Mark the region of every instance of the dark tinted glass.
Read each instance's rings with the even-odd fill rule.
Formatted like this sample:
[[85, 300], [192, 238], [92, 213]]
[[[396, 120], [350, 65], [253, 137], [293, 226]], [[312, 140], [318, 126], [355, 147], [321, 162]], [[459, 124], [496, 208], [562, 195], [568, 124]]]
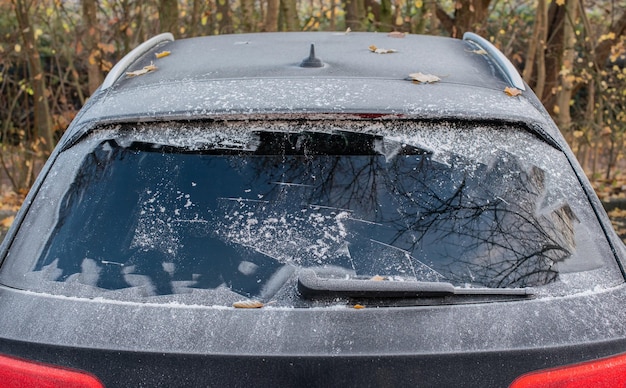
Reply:
[[[384, 131], [367, 132], [298, 130], [297, 126], [286, 130], [251, 130], [242, 138], [222, 132], [219, 141], [178, 144], [137, 131], [116, 140], [115, 136], [95, 136], [67, 152], [84, 152], [70, 180], [50, 181], [41, 196], [59, 196], [59, 207], [30, 216], [26, 226], [33, 228], [49, 225], [47, 234], [30, 261], [18, 245], [10, 253], [29, 263], [4, 266], [1, 280], [15, 285], [8, 272], [25, 272], [29, 275], [17, 285], [28, 289], [51, 283], [50, 290], [89, 289], [88, 295], [120, 295], [125, 299], [208, 293], [210, 303], [227, 304], [242, 296], [269, 300], [284, 292], [295, 298], [294, 280], [300, 268], [313, 268], [336, 277], [382, 277], [399, 281], [449, 282], [462, 287], [538, 287], [557, 282], [561, 273], [592, 270], [611, 260], [599, 257], [597, 252], [609, 252], [602, 240], [589, 240], [590, 236], [601, 235], [596, 221], [589, 219], [582, 192], [560, 153], [520, 130], [506, 129], [527, 143], [554, 154], [556, 174], [522, 156], [500, 147], [497, 142], [469, 146], [475, 151], [438, 150], [415, 141], [407, 142]], [[472, 152], [489, 150], [489, 157], [472, 158]], [[560, 193], [578, 187], [571, 198]], [[430, 128], [431, 136], [448, 136]], [[596, 256], [580, 258], [590, 251], [589, 243]]]

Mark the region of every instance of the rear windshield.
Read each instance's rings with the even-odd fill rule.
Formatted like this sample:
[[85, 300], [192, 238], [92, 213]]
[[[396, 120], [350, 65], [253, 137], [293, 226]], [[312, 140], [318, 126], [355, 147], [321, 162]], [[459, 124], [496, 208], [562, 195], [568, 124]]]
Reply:
[[[296, 286], [299, 270], [314, 269], [320, 276], [398, 281], [448, 282], [457, 287], [587, 289], [620, 280], [613, 255], [584, 194], [564, 155], [523, 129], [514, 127], [401, 121], [359, 122], [279, 122], [131, 125], [102, 128], [59, 155], [31, 207], [2, 268], [0, 282], [23, 289], [69, 295], [143, 301], [178, 301], [227, 306], [246, 297], [281, 306], [307, 306], [314, 302], [301, 299]], [[575, 282], [567, 278], [576, 273]]]

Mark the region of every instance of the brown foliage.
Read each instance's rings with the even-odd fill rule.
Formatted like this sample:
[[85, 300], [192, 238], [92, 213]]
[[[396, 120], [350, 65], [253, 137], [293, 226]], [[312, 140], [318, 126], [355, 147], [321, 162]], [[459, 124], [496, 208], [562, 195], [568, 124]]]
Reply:
[[[28, 187], [46, 153], [63, 132], [77, 111], [102, 81], [108, 70], [127, 52], [146, 39], [162, 31], [170, 31], [180, 38], [225, 33], [301, 30], [378, 31], [460, 36], [467, 31], [477, 32], [494, 42], [519, 68], [525, 79], [540, 95], [549, 112], [564, 122], [564, 133], [590, 176], [616, 179], [621, 176], [626, 128], [626, 94], [625, 52], [626, 12], [610, 1], [558, 0], [491, 1], [487, 0], [450, 0], [437, 2], [417, 0], [263, 0], [259, 2], [223, 0], [147, 0], [62, 2], [58, 0], [14, 0], [0, 3], [0, 32], [4, 38], [0, 46], [0, 144], [3, 148], [4, 183], [19, 188]], [[571, 44], [564, 44], [565, 25], [570, 25]]]

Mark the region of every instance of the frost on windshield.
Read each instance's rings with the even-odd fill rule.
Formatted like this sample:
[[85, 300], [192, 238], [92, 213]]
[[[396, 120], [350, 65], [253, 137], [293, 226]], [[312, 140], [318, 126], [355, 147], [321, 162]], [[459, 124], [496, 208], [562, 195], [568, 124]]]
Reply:
[[267, 159], [246, 161], [247, 168], [254, 170], [259, 177], [249, 186], [260, 188], [265, 183], [267, 190], [258, 195], [262, 200], [247, 198], [219, 198], [216, 232], [224, 241], [259, 250], [281, 262], [305, 266], [336, 265], [352, 269], [358, 274], [404, 276], [423, 281], [443, 280], [495, 287], [517, 287], [549, 283], [557, 277], [556, 263], [567, 259], [575, 249], [574, 232], [575, 215], [567, 204], [551, 210], [538, 208], [545, 193], [545, 173], [536, 166], [524, 172], [514, 156], [504, 153], [495, 157], [492, 166], [471, 164], [461, 158], [449, 158], [449, 164], [438, 163], [427, 153], [398, 156], [390, 161], [380, 155], [350, 157], [340, 156], [323, 156], [306, 159], [295, 158], [283, 162], [279, 170], [271, 169], [272, 161]]
[[142, 130], [109, 139], [99, 134], [61, 200], [53, 229], [32, 270], [46, 281], [77, 283], [104, 290], [130, 290], [142, 296], [194, 293], [200, 290], [252, 297], [269, 297], [293, 280], [299, 269], [310, 268], [336, 277], [383, 277], [400, 281], [445, 281], [460, 286], [513, 287], [539, 286], [554, 282], [568, 262], [585, 262], [577, 254], [581, 233], [588, 234], [580, 221], [580, 214], [566, 193], [573, 184], [553, 172], [566, 168], [545, 169], [552, 149], [533, 159], [528, 152], [515, 153], [496, 130], [485, 130], [471, 139], [477, 147], [456, 147], [433, 130], [427, 136], [416, 127], [410, 136], [397, 133], [387, 136], [389, 129], [378, 123], [360, 133], [310, 125], [297, 131], [286, 125], [277, 130], [260, 130], [252, 123], [253, 131], [230, 140], [227, 132], [202, 135], [204, 139], [219, 139], [220, 145], [174, 139], [169, 142], [164, 134]]

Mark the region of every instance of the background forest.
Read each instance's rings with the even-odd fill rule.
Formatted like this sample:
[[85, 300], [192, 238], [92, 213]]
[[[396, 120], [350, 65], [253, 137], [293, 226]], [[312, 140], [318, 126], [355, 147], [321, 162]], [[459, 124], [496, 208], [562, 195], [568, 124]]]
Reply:
[[[0, 166], [3, 186], [0, 207], [15, 209], [32, 183], [40, 166], [79, 109], [102, 81], [115, 62], [144, 40], [164, 31], [172, 32], [177, 38], [230, 33], [288, 31], [396, 31], [460, 37], [467, 31], [473, 31], [492, 41], [514, 64], [553, 116], [602, 197], [621, 196], [626, 189], [624, 165], [626, 129], [626, 0], [458, 0], [436, 1], [408, 0], [0, 0]], [[0, 224], [10, 224], [12, 218], [0, 215]]]

